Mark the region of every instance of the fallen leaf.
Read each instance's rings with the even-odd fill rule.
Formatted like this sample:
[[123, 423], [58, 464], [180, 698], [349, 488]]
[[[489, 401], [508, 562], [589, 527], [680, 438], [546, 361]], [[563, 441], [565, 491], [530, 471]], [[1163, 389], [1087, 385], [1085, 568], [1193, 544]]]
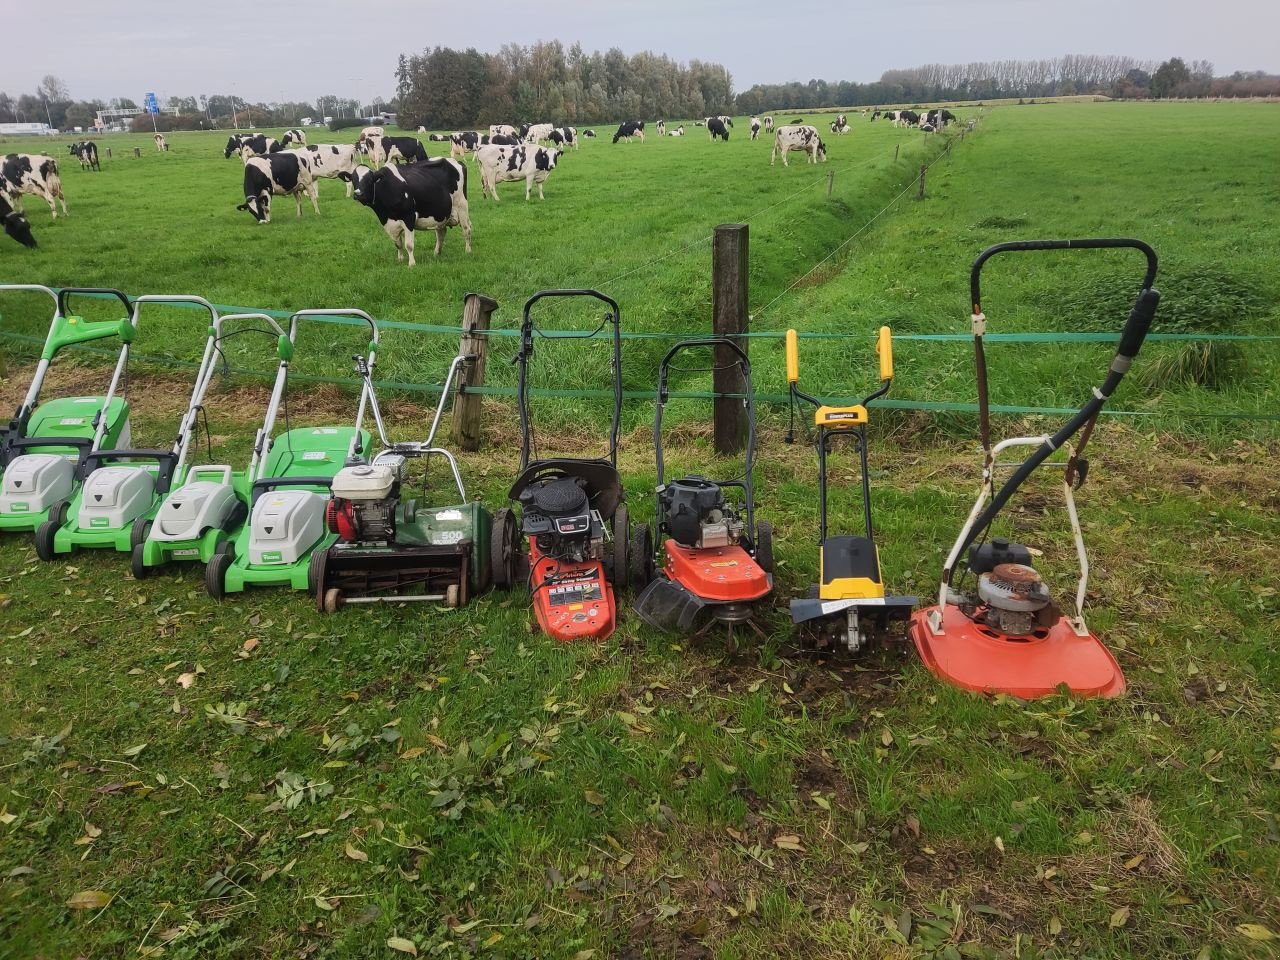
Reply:
[[596, 950], [592, 949], [579, 950], [574, 956], [572, 960], [590, 960], [596, 955]]
[[7, 808], [0, 808], [0, 824], [6, 825], [6, 826], [14, 822], [17, 818], [17, 816], [8, 812]]
[[241, 648], [246, 652], [251, 652], [257, 648], [260, 642], [257, 638], [252, 637], [245, 640]]
[[66, 907], [77, 910], [101, 909], [106, 907], [112, 900], [112, 895], [100, 890], [85, 890], [75, 894], [66, 901]]
[[327, 912], [334, 911], [337, 907], [337, 901], [332, 901], [327, 899], [320, 895], [314, 895], [313, 900], [316, 907]]
[[192, 672], [186, 672], [179, 675], [176, 681], [181, 688], [188, 689], [194, 685], [196, 678], [196, 674]]
[[144, 743], [129, 748], [122, 752], [124, 756], [133, 758], [141, 754], [146, 748], [148, 744]]
[[369, 858], [367, 853], [355, 847], [348, 841], [345, 845], [345, 855], [350, 859], [361, 862], [367, 862]]
[[414, 747], [404, 751], [399, 757], [400, 760], [411, 760], [417, 758], [427, 751], [425, 747]]
[[1276, 939], [1276, 935], [1267, 927], [1262, 924], [1240, 924], [1235, 928], [1238, 933], [1251, 940], [1258, 941], [1271, 941]]
[[482, 946], [487, 948], [493, 946], [504, 939], [504, 934], [497, 932], [493, 932], [486, 940], [482, 942]]
[[1146, 854], [1139, 854], [1127, 860], [1124, 864], [1124, 868], [1131, 871], [1137, 868], [1145, 859]]
[[888, 747], [894, 744], [894, 738], [892, 733], [888, 728], [884, 728], [880, 737], [883, 746]]
[[605, 802], [605, 798], [599, 792], [589, 789], [584, 791], [584, 799], [589, 803], [595, 806], [603, 806]]
[[405, 938], [392, 936], [386, 940], [386, 946], [394, 950], [416, 956], [418, 955], [418, 950], [414, 942]]
[[1119, 928], [1126, 925], [1130, 917], [1130, 908], [1127, 906], [1117, 909], [1111, 916], [1109, 922], [1109, 928]]
[[798, 835], [790, 834], [784, 834], [774, 838], [773, 842], [775, 846], [780, 849], [790, 850], [804, 852], [805, 848], [802, 843]]
[[34, 874], [35, 872], [33, 868], [29, 866], [24, 865], [12, 868], [6, 875], [9, 878], [14, 878], [22, 876]]
[[788, 694], [794, 695], [794, 690], [785, 680], [782, 685], [783, 690]]
[[997, 835], [994, 839], [994, 844], [998, 851], [1003, 854], [1005, 852], [1005, 848], [1003, 840], [1001, 836]]
[[1051, 936], [1057, 936], [1061, 934], [1063, 927], [1061, 920], [1056, 915], [1052, 915], [1048, 925], [1048, 931]]

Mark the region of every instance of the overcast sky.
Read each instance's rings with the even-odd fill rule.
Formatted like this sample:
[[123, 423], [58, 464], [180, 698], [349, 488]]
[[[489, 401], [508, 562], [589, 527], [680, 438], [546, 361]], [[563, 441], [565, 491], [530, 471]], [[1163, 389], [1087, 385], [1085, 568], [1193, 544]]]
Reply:
[[727, 65], [740, 92], [755, 83], [811, 79], [873, 81], [885, 70], [935, 62], [1043, 58], [1072, 53], [1122, 54], [1158, 61], [1172, 56], [1213, 61], [1220, 75], [1240, 69], [1280, 70], [1280, 0], [883, 0], [874, 4], [850, 0], [493, 0], [443, 3], [419, 0], [268, 2], [261, 0], [220, 0], [205, 4], [174, 3], [169, 0], [59, 0], [49, 36], [11, 40], [0, 63], [0, 89], [14, 95], [32, 91], [46, 73], [62, 77], [75, 99], [129, 97], [137, 101], [150, 89], [162, 97], [231, 92], [254, 101], [309, 100], [330, 93], [368, 99], [393, 96], [397, 54], [439, 45], [495, 51], [505, 42], [580, 41], [587, 51], [619, 46], [628, 54], [647, 49], [684, 62], [695, 57]]

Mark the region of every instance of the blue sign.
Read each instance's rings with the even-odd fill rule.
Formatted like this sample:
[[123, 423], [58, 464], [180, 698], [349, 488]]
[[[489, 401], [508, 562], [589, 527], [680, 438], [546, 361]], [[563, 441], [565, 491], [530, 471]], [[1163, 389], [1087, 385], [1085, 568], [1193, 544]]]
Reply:
[[144, 108], [147, 113], [156, 114], [160, 113], [156, 97], [155, 92], [147, 92], [144, 98]]

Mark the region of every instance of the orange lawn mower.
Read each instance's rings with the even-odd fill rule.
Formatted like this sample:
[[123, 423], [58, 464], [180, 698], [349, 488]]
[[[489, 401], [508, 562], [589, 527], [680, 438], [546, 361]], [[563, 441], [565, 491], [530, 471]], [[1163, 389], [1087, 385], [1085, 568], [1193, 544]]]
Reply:
[[[632, 583], [638, 594], [634, 606], [642, 620], [660, 630], [699, 635], [718, 623], [733, 627], [739, 624], [755, 625], [752, 619], [773, 589], [772, 527], [766, 520], [756, 520], [753, 481], [756, 427], [750, 362], [745, 352], [732, 339], [715, 337], [681, 341], [670, 348], [659, 365], [654, 436], [657, 476], [655, 525], [637, 524], [631, 545]], [[727, 357], [727, 366], [737, 368], [743, 387], [747, 429], [743, 474], [740, 479], [713, 480], [699, 474], [666, 480], [662, 436], [664, 409], [670, 397], [669, 374], [677, 353], [710, 349]], [[656, 569], [655, 539], [659, 540], [662, 570]], [[716, 356], [717, 367], [695, 369], [714, 370], [725, 367]]]
[[[1025, 699], [1044, 697], [1064, 688], [1081, 697], [1117, 697], [1127, 688], [1120, 666], [1102, 641], [1085, 626], [1083, 610], [1090, 571], [1073, 494], [1087, 478], [1088, 462], [1082, 457], [1100, 411], [1128, 371], [1154, 318], [1160, 295], [1154, 287], [1158, 259], [1152, 247], [1136, 239], [1083, 239], [1001, 243], [984, 250], [972, 266], [970, 281], [981, 445], [985, 456], [981, 492], [945, 562], [937, 605], [917, 611], [911, 618], [911, 637], [925, 665], [942, 681], [974, 692], [1010, 694]], [[995, 255], [1007, 252], [1119, 248], [1136, 249], [1146, 257], [1145, 275], [1106, 376], [1084, 404], [1054, 435], [1010, 437], [992, 445], [984, 338], [987, 322], [981, 307], [980, 276], [984, 264]], [[1065, 453], [1062, 487], [1080, 569], [1071, 616], [1056, 605], [1040, 575], [1032, 566], [1033, 549], [996, 536], [987, 541], [994, 520], [1025, 481], [1059, 449]], [[1000, 454], [1017, 447], [1034, 447], [1032, 454], [1015, 468], [997, 491], [995, 478]], [[977, 576], [976, 597], [953, 588], [954, 573], [962, 557], [967, 559], [967, 571]]]

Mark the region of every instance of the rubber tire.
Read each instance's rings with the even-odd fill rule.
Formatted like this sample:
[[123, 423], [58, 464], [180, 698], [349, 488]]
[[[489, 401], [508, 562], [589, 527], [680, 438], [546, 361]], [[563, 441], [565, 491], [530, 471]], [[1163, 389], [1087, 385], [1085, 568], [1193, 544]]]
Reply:
[[55, 505], [50, 512], [50, 519], [56, 521], [59, 528], [65, 525], [68, 518], [71, 505], [70, 501], [64, 500]]
[[130, 543], [131, 549], [136, 548], [144, 544], [152, 527], [152, 521], [138, 519], [132, 524], [130, 538]]
[[327, 553], [327, 548], [312, 553], [308, 568], [308, 589], [319, 605], [324, 601], [319, 592], [323, 569], [326, 561]]
[[518, 533], [513, 512], [510, 508], [502, 508], [493, 513], [488, 557], [492, 587], [499, 589], [509, 589], [513, 584], [515, 578], [516, 556], [519, 550]]
[[638, 593], [651, 582], [655, 574], [654, 546], [649, 524], [641, 523], [635, 527], [631, 540], [630, 571], [632, 589]]
[[754, 558], [757, 564], [764, 572], [772, 574], [774, 570], [773, 535], [772, 524], [766, 520], [758, 520], [756, 524], [756, 534], [754, 548]]
[[620, 503], [615, 510], [613, 517], [613, 542], [610, 563], [606, 564], [609, 582], [620, 589], [628, 584], [630, 571], [629, 560], [630, 535], [629, 512], [624, 502]]
[[210, 597], [216, 600], [220, 600], [224, 598], [226, 592], [225, 587], [226, 574], [233, 562], [231, 557], [226, 553], [214, 555], [206, 566], [205, 573], [205, 585]]
[[334, 614], [343, 606], [341, 589], [331, 588], [325, 592], [321, 608], [322, 612], [329, 614]]
[[144, 561], [144, 545], [138, 544], [132, 547], [130, 563], [131, 563], [131, 571], [135, 579], [140, 581], [147, 578], [150, 571]]
[[456, 584], [451, 584], [446, 589], [446, 596], [445, 603], [448, 608], [455, 609], [460, 606], [461, 588]]
[[233, 540], [223, 540], [216, 545], [213, 554], [215, 556], [224, 554], [234, 558], [235, 556], [235, 549]]
[[46, 520], [37, 527], [34, 537], [35, 550], [39, 559], [46, 562], [51, 562], [57, 558], [54, 546], [54, 537], [60, 528], [59, 524], [52, 520]]

